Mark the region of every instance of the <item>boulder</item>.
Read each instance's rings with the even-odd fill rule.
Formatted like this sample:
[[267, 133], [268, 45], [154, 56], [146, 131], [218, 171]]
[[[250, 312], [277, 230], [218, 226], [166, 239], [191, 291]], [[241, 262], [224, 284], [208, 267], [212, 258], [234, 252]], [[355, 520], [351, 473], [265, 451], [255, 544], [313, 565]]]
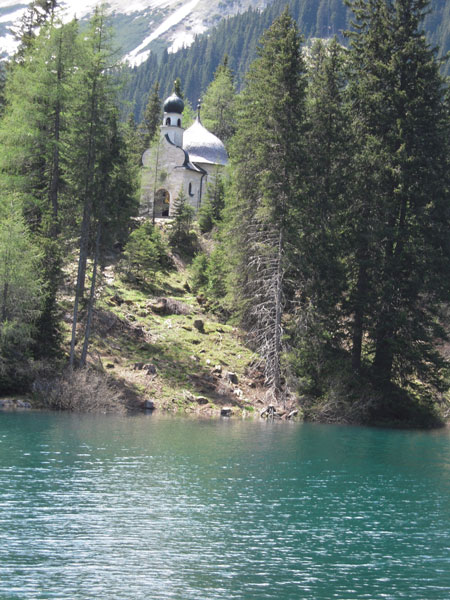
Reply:
[[230, 407], [222, 407], [221, 412], [221, 416], [226, 417], [231, 417], [233, 413], [233, 409]]
[[198, 396], [196, 399], [197, 403], [200, 405], [205, 405], [209, 403], [209, 399], [204, 396]]
[[124, 301], [117, 293], [110, 298], [110, 302], [112, 303], [120, 306]]
[[237, 385], [238, 383], [238, 378], [235, 372], [227, 372], [226, 377], [227, 380], [231, 383]]
[[146, 364], [144, 367], [147, 373], [147, 375], [156, 375], [157, 373], [157, 369], [156, 365], [152, 364]]
[[144, 410], [151, 411], [155, 410], [155, 404], [153, 400], [150, 400], [148, 399], [144, 401], [143, 405], [142, 405]]
[[196, 319], [193, 324], [196, 329], [201, 333], [205, 333], [204, 325], [204, 321], [201, 319]]
[[16, 404], [17, 408], [27, 409], [31, 409], [32, 407], [30, 402], [21, 400], [17, 400]]

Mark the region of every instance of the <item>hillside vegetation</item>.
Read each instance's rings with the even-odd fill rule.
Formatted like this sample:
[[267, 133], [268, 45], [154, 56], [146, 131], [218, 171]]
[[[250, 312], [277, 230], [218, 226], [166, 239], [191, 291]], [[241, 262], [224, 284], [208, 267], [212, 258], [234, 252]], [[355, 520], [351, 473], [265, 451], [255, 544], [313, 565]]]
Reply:
[[[356, 24], [345, 49], [336, 38], [305, 47], [296, 22], [286, 9], [263, 34], [240, 93], [227, 57], [218, 67], [204, 97], [201, 113], [204, 125], [222, 139], [228, 151], [229, 165], [210, 180], [197, 214], [183, 189], [170, 201], [171, 219], [153, 223], [150, 202], [140, 196], [141, 159], [144, 149], [158, 147], [162, 108], [161, 89], [154, 84], [141, 122], [121, 122], [116, 62], [105, 9], [98, 9], [86, 30], [80, 31], [78, 22], [61, 23], [55, 4], [36, 0], [31, 7], [16, 57], [8, 64], [0, 127], [0, 393], [29, 393], [44, 406], [65, 410], [158, 409], [294, 416], [323, 421], [429, 427], [446, 419], [450, 384], [448, 301], [450, 294], [450, 106], [448, 88], [435, 51], [427, 42], [422, 27], [428, 8], [427, 0], [355, 0], [351, 6]], [[168, 175], [149, 159], [143, 180], [157, 188]], [[184, 125], [193, 117], [186, 102]], [[182, 95], [182, 83], [178, 78], [173, 89]]]
[[[147, 97], [155, 82], [159, 82], [162, 97], [169, 95], [174, 80], [182, 74], [184, 91], [191, 104], [195, 106], [199, 97], [205, 92], [224, 56], [228, 56], [229, 64], [234, 74], [237, 88], [241, 89], [250, 64], [255, 59], [257, 47], [262, 34], [282, 12], [287, 4], [299, 28], [300, 34], [308, 41], [314, 38], [329, 39], [336, 35], [341, 43], [347, 44], [348, 40], [344, 35], [345, 31], [351, 29], [352, 12], [350, 7], [342, 0], [275, 0], [263, 11], [251, 9], [243, 13], [222, 21], [210, 31], [197, 37], [191, 46], [169, 55], [166, 50], [155, 42], [155, 48], [148, 60], [138, 67], [131, 69], [130, 76], [124, 91], [124, 98], [130, 103], [126, 110], [133, 112], [137, 120], [141, 120]], [[438, 48], [438, 56], [444, 56], [450, 49], [450, 5], [444, 0], [431, 0], [429, 13], [424, 17], [424, 27], [431, 45]], [[448, 74], [449, 64], [443, 64], [443, 73]]]

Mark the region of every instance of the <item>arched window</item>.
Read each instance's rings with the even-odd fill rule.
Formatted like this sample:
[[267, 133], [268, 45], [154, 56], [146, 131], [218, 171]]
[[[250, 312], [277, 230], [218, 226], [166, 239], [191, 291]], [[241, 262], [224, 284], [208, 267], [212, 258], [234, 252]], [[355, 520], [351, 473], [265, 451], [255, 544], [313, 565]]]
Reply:
[[181, 127], [181, 119], [178, 119], [177, 122], [177, 126], [180, 127]]
[[194, 195], [194, 193], [192, 191], [192, 184], [190, 181], [188, 188], [188, 192], [189, 196], [193, 197]]
[[170, 126], [171, 125], [171, 121], [169, 116], [167, 119], [166, 117], [166, 125]]
[[169, 192], [165, 189], [160, 189], [155, 193], [154, 202], [154, 217], [157, 218], [165, 217], [169, 216], [170, 200], [170, 196]]

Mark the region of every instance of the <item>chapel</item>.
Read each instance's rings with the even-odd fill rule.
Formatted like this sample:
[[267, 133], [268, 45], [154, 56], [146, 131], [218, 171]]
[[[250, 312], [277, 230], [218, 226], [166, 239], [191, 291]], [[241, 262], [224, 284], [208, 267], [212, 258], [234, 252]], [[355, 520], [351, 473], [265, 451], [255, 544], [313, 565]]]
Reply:
[[224, 143], [203, 126], [200, 119], [200, 104], [197, 109], [197, 115], [193, 124], [186, 131], [182, 126], [182, 113], [184, 109], [184, 101], [175, 92], [165, 100], [163, 122], [160, 128], [159, 144], [145, 151], [142, 158], [144, 168], [142, 186], [142, 211], [153, 219], [174, 216], [175, 201], [182, 189], [189, 204], [197, 211], [201, 205], [207, 188], [227, 163], [228, 158]]

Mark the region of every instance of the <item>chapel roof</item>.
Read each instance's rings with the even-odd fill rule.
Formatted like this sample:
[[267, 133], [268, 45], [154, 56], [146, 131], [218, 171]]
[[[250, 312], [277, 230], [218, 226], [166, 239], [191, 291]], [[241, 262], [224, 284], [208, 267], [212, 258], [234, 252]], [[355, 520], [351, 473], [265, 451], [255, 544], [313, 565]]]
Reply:
[[175, 92], [165, 100], [163, 108], [165, 113], [173, 113], [182, 114], [184, 109], [184, 102]]
[[189, 153], [189, 158], [191, 162], [196, 162], [210, 164], [226, 165], [228, 161], [227, 153], [224, 145], [219, 138], [214, 135], [205, 128], [198, 117], [197, 117], [193, 124], [184, 132], [183, 141], [183, 149]]

